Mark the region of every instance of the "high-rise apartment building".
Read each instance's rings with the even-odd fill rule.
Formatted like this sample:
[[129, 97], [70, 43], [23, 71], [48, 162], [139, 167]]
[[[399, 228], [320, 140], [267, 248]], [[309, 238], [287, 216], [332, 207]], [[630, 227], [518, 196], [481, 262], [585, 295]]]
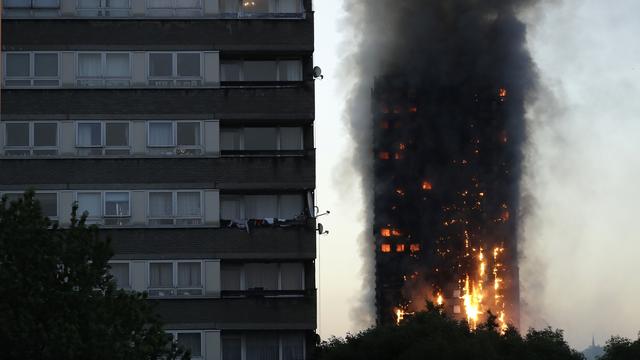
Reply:
[[295, 360], [312, 358], [316, 325], [314, 189], [315, 185], [313, 48], [313, 14], [310, 0], [4, 0], [2, 24], [2, 78], [0, 136], [0, 194], [15, 197], [27, 188], [34, 188], [46, 214], [62, 226], [68, 225], [73, 202], [111, 238], [115, 253], [111, 270], [120, 287], [148, 293], [158, 312], [179, 343], [191, 349], [194, 359], [254, 360]]

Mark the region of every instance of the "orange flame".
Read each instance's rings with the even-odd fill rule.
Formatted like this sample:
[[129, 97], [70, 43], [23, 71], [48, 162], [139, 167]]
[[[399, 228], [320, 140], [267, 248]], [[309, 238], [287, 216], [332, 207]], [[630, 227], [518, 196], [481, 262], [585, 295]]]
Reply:
[[427, 191], [432, 190], [433, 187], [431, 183], [430, 182], [425, 180], [426, 181], [423, 181], [421, 186], [423, 191], [424, 190]]
[[390, 237], [391, 235], [391, 229], [387, 228], [382, 228], [380, 232], [382, 237]]
[[381, 243], [381, 252], [383, 253], [387, 253], [391, 252], [391, 245], [387, 243], [383, 243], [382, 245]]
[[405, 244], [396, 244], [396, 252], [404, 252], [405, 250]]

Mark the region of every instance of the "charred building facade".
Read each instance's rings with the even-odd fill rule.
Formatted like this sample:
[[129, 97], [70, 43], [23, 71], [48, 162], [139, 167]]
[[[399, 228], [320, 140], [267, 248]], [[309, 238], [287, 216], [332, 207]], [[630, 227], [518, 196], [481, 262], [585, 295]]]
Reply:
[[316, 324], [314, 188], [315, 184], [313, 46], [313, 16], [311, 0], [97, 0], [7, 0], [3, 2], [2, 37], [2, 96], [0, 130], [0, 195], [17, 196], [27, 188], [34, 188], [47, 216], [62, 226], [69, 224], [72, 204], [77, 201], [80, 209], [112, 239], [115, 253], [110, 269], [121, 288], [147, 292], [176, 341], [191, 349], [193, 359], [219, 360], [298, 360], [312, 358]]
[[446, 88], [432, 89], [418, 81], [412, 81], [400, 75], [378, 78], [372, 93], [375, 153], [374, 172], [374, 221], [376, 241], [376, 306], [378, 323], [396, 323], [413, 312], [425, 309], [426, 301], [442, 306], [447, 313], [459, 319], [467, 319], [472, 327], [481, 321], [484, 311], [492, 311], [503, 324], [510, 323], [517, 324], [518, 294], [516, 225], [512, 218], [514, 199], [518, 193], [518, 147], [509, 146], [510, 141], [521, 136], [510, 132], [504, 105], [509, 99], [505, 88]]

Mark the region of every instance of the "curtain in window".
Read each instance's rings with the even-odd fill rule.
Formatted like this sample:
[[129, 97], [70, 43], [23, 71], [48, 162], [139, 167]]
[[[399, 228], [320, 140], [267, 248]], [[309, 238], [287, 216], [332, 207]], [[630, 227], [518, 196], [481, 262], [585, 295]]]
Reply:
[[6, 126], [6, 146], [29, 146], [29, 123], [7, 123]]
[[279, 212], [278, 217], [282, 219], [293, 219], [297, 216], [303, 213], [303, 199], [302, 195], [293, 194], [295, 195], [281, 195], [279, 200]]
[[299, 334], [288, 334], [281, 336], [282, 344], [282, 360], [304, 360], [304, 340], [303, 335]]
[[303, 150], [303, 140], [302, 142], [303, 133], [302, 128], [298, 127], [284, 127], [280, 129], [280, 150]]
[[82, 123], [78, 125], [78, 146], [100, 146], [102, 142], [101, 141], [101, 123]]
[[78, 75], [82, 77], [99, 77], [102, 75], [102, 71], [101, 54], [78, 54]]
[[124, 192], [109, 192], [105, 194], [105, 215], [110, 216], [129, 216], [129, 194]]
[[129, 265], [126, 263], [113, 263], [109, 265], [111, 267], [109, 271], [114, 278], [118, 287], [121, 288], [130, 288], [129, 279]]
[[127, 77], [130, 75], [129, 54], [121, 53], [115, 53], [109, 54], [109, 52], [106, 56], [106, 63], [105, 76], [112, 77]]
[[256, 219], [277, 218], [278, 216], [277, 195], [252, 195], [250, 196], [246, 196], [245, 199], [246, 207], [245, 205], [246, 217], [248, 219]]
[[89, 217], [102, 217], [102, 210], [101, 193], [77, 193], [78, 209], [78, 214], [82, 214], [86, 211], [89, 215]]
[[278, 11], [281, 13], [299, 13], [300, 11], [299, 7], [300, 1], [301, 0], [279, 0], [279, 7]]
[[261, 334], [259, 335], [250, 335], [246, 337], [246, 360], [279, 360], [279, 343], [277, 335], [265, 334]]
[[172, 123], [150, 123], [149, 126], [149, 145], [156, 146], [173, 146]]
[[30, 76], [30, 54], [6, 54], [6, 72], [7, 76], [22, 77], [26, 77]]
[[279, 81], [302, 81], [302, 62], [299, 60], [280, 60], [279, 63]]
[[177, 333], [177, 343], [182, 346], [186, 349], [191, 350], [191, 357], [199, 357], [202, 355], [201, 346], [201, 333]]
[[149, 193], [149, 215], [152, 217], [173, 217], [172, 193], [166, 192], [158, 192], [156, 193]]
[[184, 217], [195, 216], [200, 216], [201, 212], [200, 196], [200, 192], [181, 192], [177, 194], [177, 204], [178, 216]]
[[222, 360], [241, 360], [241, 351], [242, 343], [240, 337], [222, 336]]
[[246, 289], [261, 288], [265, 290], [278, 290], [278, 264], [262, 263], [258, 263], [254, 264], [245, 264], [245, 283]]
[[182, 263], [178, 263], [178, 287], [186, 288], [201, 287], [201, 263], [197, 262], [184, 262]]
[[280, 265], [281, 279], [281, 290], [303, 290], [303, 285], [304, 269], [303, 264], [297, 263], [284, 263]]
[[221, 265], [221, 287], [223, 291], [237, 291], [241, 290], [241, 267], [232, 265]]
[[170, 263], [150, 263], [150, 285], [152, 288], [173, 287], [173, 265]]

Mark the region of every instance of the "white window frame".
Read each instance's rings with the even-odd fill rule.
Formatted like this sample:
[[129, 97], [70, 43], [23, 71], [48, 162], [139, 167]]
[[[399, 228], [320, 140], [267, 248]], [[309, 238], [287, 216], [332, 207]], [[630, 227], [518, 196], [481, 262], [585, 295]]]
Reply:
[[[204, 190], [186, 190], [149, 190], [146, 192], [147, 214], [147, 225], [155, 227], [180, 227], [184, 226], [187, 227], [200, 226], [204, 225]], [[187, 217], [178, 216], [178, 200], [177, 202], [178, 193], [193, 193], [195, 192], [199, 193], [200, 199], [200, 216], [198, 217], [191, 216]], [[150, 200], [150, 195], [153, 193], [170, 193], [172, 196], [172, 215], [165, 217], [151, 217]], [[172, 224], [153, 224], [152, 220], [171, 220]], [[180, 220], [197, 220], [198, 224], [191, 224], [181, 223]]]
[[[270, 150], [259, 150], [264, 152], [277, 151], [304, 151], [304, 127], [302, 126], [261, 126], [252, 127], [248, 126], [234, 128], [230, 127], [226, 128], [224, 127], [220, 129], [219, 133], [220, 139], [220, 145], [222, 141], [222, 133], [226, 130], [235, 129], [240, 132], [240, 140], [239, 138], [240, 150], [228, 150], [222, 149], [222, 144], [221, 147], [221, 151], [225, 152], [228, 151], [255, 151], [253, 150], [246, 150], [245, 129], [250, 128], [276, 128], [277, 132], [276, 137], [276, 149]], [[302, 149], [292, 150], [282, 150], [282, 128], [297, 128], [301, 129], [300, 138], [300, 142], [302, 145]]]
[[[75, 122], [74, 128], [75, 132], [75, 147], [78, 154], [84, 149], [100, 149], [100, 154], [84, 155], [87, 156], [111, 155], [107, 152], [114, 150], [127, 151], [131, 154], [131, 142], [132, 138], [131, 129], [131, 121], [113, 120], [81, 120]], [[114, 123], [127, 124], [129, 129], [128, 134], [128, 146], [106, 146], [106, 127], [107, 123], [111, 124]], [[100, 124], [101, 137], [100, 140], [100, 145], [79, 145], [79, 125], [84, 124], [96, 124]]]
[[[56, 198], [56, 216], [52, 217], [49, 217], [50, 221], [55, 222], [59, 221], [59, 216], [60, 197], [58, 192], [56, 191], [36, 191], [35, 193], [36, 195], [41, 194], [55, 194]], [[25, 192], [17, 191], [3, 191], [5, 192], [0, 192], [0, 198], [5, 195], [9, 195], [14, 194], [23, 195], [24, 193]]]
[[[107, 6], [107, 0], [100, 0], [99, 6], [94, 8], [84, 8], [80, 7], [80, 1], [76, 0], [76, 12], [79, 16], [90, 17], [126, 17], [130, 16], [131, 4], [131, 0], [127, 0], [127, 6], [122, 8], [116, 7], [111, 7]], [[109, 12], [114, 12], [117, 14], [112, 14]]]
[[[61, 84], [61, 57], [59, 52], [51, 51], [33, 51], [29, 52], [25, 51], [11, 51], [9, 52], [5, 52], [3, 56], [3, 85], [8, 88], [58, 88]], [[53, 77], [35, 76], [35, 54], [56, 54], [58, 66], [57, 72], [57, 76]], [[16, 54], [29, 54], [29, 63], [30, 67], [28, 76], [9, 76], [7, 73], [7, 56]], [[34, 82], [39, 80], [46, 80], [57, 81], [57, 85], [35, 85]], [[29, 85], [7, 85], [7, 80], [29, 81]], [[41, 8], [45, 10], [49, 8]]]
[[200, 6], [196, 7], [177, 7], [176, 4], [177, 0], [171, 0], [172, 4], [168, 7], [150, 7], [151, 0], [145, 0], [145, 13], [150, 17], [177, 16], [175, 17], [190, 17], [203, 14], [203, 0], [198, 0]]
[[[76, 80], [75, 85], [79, 88], [117, 88], [130, 87], [132, 78], [133, 67], [132, 60], [132, 53], [125, 51], [111, 51], [107, 52], [93, 51], [79, 51], [74, 53], [75, 75]], [[123, 77], [106, 76], [105, 73], [107, 62], [107, 54], [126, 54], [129, 59], [129, 76]], [[79, 75], [79, 66], [80, 64], [79, 59], [80, 55], [96, 55], [97, 53], [101, 58], [101, 72], [100, 76], [94, 77], [84, 77]], [[111, 81], [122, 82], [126, 81], [128, 85], [122, 85], [117, 83], [114, 85], [109, 85]], [[90, 82], [99, 82], [99, 85], [90, 85]], [[106, 0], [101, 0], [102, 2]]]
[[[78, 194], [88, 193], [91, 194], [99, 193], [100, 197], [102, 213], [101, 216], [92, 216], [90, 213], [87, 219], [87, 224], [99, 224], [106, 227], [124, 227], [129, 226], [133, 211], [131, 200], [131, 191], [127, 190], [78, 190], [73, 192], [73, 196], [74, 202], [78, 202]], [[106, 193], [128, 193], [129, 211], [129, 216], [106, 216]], [[110, 219], [119, 219], [126, 220], [122, 223], [108, 223]], [[81, 212], [78, 216], [82, 216]]]
[[[197, 87], [202, 86], [204, 78], [204, 53], [196, 51], [151, 51], [146, 53], [146, 71], [147, 85], [151, 87]], [[178, 68], [178, 54], [198, 54], [200, 61], [200, 76], [196, 77], [192, 76], [178, 76], [177, 70]], [[172, 54], [172, 76], [152, 76], [150, 73], [150, 57], [154, 54]]]
[[[60, 127], [58, 121], [52, 121], [43, 120], [39, 121], [9, 121], [3, 122], [4, 138], [4, 155], [9, 156], [55, 156], [59, 154], [60, 134]], [[35, 124], [56, 124], [56, 146], [35, 146]], [[28, 128], [29, 137], [27, 146], [12, 146], [6, 145], [8, 142], [8, 132], [6, 126], [9, 124], [26, 124]], [[7, 154], [7, 151], [28, 151], [28, 154], [22, 155], [17, 155]], [[55, 154], [47, 155], [33, 153], [40, 150], [45, 151], [55, 151]]]
[[[223, 356], [223, 345], [224, 337], [235, 338], [239, 338], [241, 341], [241, 360], [246, 360], [247, 354], [247, 333], [237, 334], [229, 335], [221, 334], [221, 344], [220, 342], [221, 359]], [[294, 333], [293, 331], [288, 332], [284, 331], [278, 331], [277, 333], [279, 348], [279, 359], [283, 360], [283, 336]], [[302, 344], [303, 354], [303, 359], [307, 359], [307, 341], [306, 337], [303, 332], [296, 332], [301, 335], [303, 340]], [[271, 331], [262, 331], [262, 333], [268, 333]]]
[[119, 287], [116, 288], [126, 290], [133, 290], [132, 283], [133, 278], [132, 273], [132, 265], [130, 261], [118, 260], [110, 260], [108, 263], [109, 265], [114, 264], [125, 264], [127, 265], [129, 270], [128, 273], [128, 281], [129, 287], [125, 288]]
[[[161, 153], [164, 155], [181, 155], [196, 156], [204, 154], [204, 122], [200, 120], [181, 120], [177, 121], [169, 120], [154, 120], [146, 122], [146, 144], [148, 153], [156, 153], [155, 149], [166, 149], [167, 151]], [[199, 127], [199, 139], [200, 145], [191, 146], [189, 145], [178, 145], [178, 123], [197, 123]], [[151, 135], [150, 128], [152, 124], [171, 124], [172, 138], [172, 145], [152, 145], [150, 142], [150, 137]], [[188, 154], [188, 150], [197, 150], [198, 154]]]
[[[200, 259], [182, 259], [180, 260], [150, 260], [146, 262], [147, 270], [146, 289], [150, 298], [156, 298], [177, 297], [181, 298], [196, 297], [203, 297], [205, 293], [205, 277], [204, 260]], [[199, 263], [200, 267], [200, 287], [179, 287], [179, 275], [178, 264], [181, 263]], [[163, 264], [172, 264], [172, 285], [169, 287], [151, 287], [151, 264]], [[186, 290], [193, 290], [200, 291], [200, 294], [186, 295], [179, 293]], [[159, 295], [161, 291], [167, 294], [165, 295]]]
[[[240, 65], [240, 79], [236, 81], [232, 80], [223, 80], [221, 81], [228, 82], [245, 82], [267, 83], [274, 82], [297, 83], [304, 81], [304, 64], [302, 58], [277, 58], [275, 59], [262, 59], [258, 60], [238, 59], [232, 60], [220, 61], [220, 78], [222, 79], [222, 66], [225, 64], [235, 63]], [[244, 68], [244, 63], [253, 61], [275, 61], [276, 65], [276, 80], [269, 81], [249, 80], [245, 79]], [[301, 80], [281, 80], [280, 71], [280, 61], [300, 61], [301, 65], [301, 72], [300, 74]]]
[[195, 333], [200, 334], [201, 348], [201, 356], [193, 356], [192, 354], [191, 360], [202, 360], [206, 358], [205, 339], [205, 331], [199, 330], [166, 330], [165, 332], [172, 335], [172, 341], [177, 344], [178, 338], [178, 334], [182, 333], [185, 334], [193, 334]]

